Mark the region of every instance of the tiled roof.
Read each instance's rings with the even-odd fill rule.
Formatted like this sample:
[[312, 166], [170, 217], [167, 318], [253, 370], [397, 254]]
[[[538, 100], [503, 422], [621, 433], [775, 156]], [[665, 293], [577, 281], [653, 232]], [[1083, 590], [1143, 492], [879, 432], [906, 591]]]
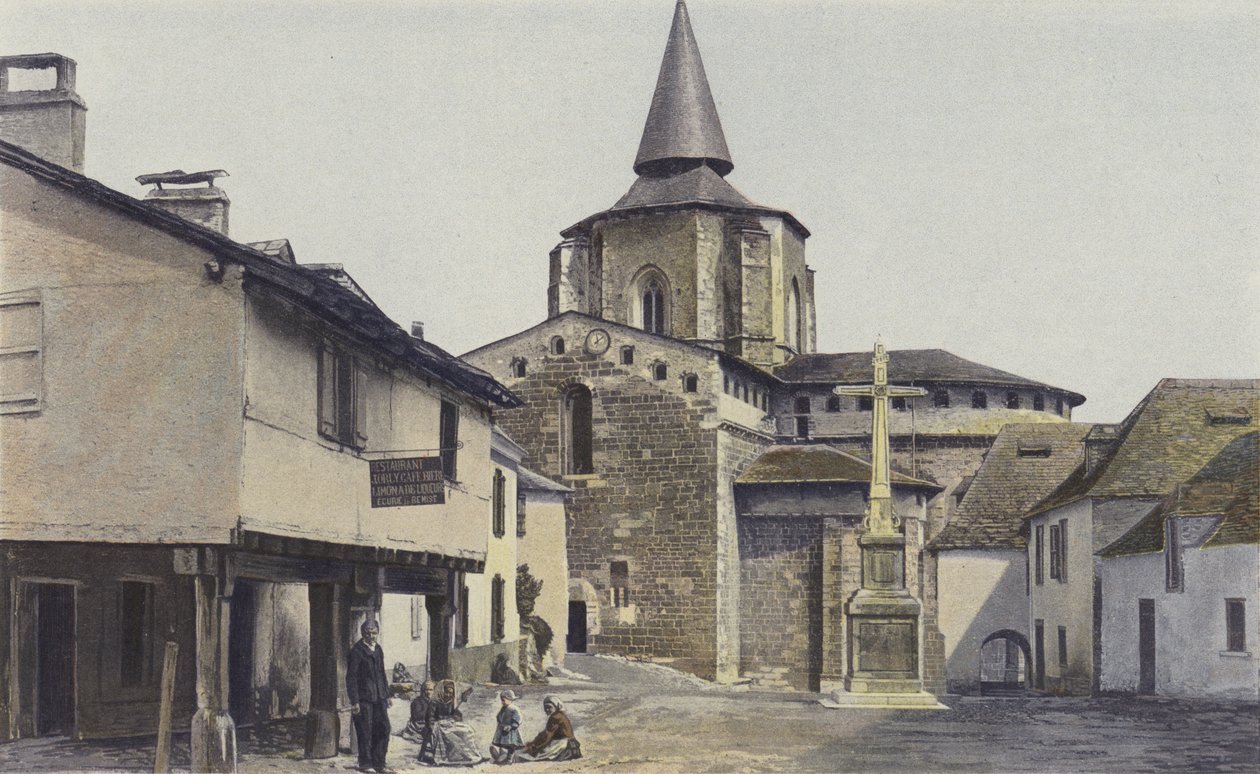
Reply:
[[[846, 482], [869, 483], [871, 478], [871, 464], [855, 456], [823, 444], [772, 445], [749, 465], [736, 480], [736, 484], [793, 483], [825, 483]], [[940, 491], [939, 485], [908, 476], [894, 470], [891, 477], [891, 484], [919, 487]]]
[[1260, 433], [1252, 432], [1233, 440], [1196, 474], [1173, 490], [1164, 501], [1120, 538], [1098, 553], [1106, 557], [1158, 552], [1164, 550], [1165, 520], [1172, 517], [1217, 516], [1222, 519], [1215, 531], [1204, 543], [1204, 547], [1260, 544]]
[[524, 467], [518, 467], [518, 488], [536, 491], [548, 491], [564, 493], [573, 492], [571, 488], [557, 483], [542, 475]]
[[1063, 481], [1083, 459], [1083, 438], [1093, 426], [1079, 423], [1008, 424], [1002, 429], [987, 452], [956, 512], [945, 527], [931, 542], [932, 549], [993, 548], [1021, 548], [1026, 544], [1019, 532], [1025, 510], [1044, 497]]
[[1251, 431], [1260, 419], [1260, 380], [1205, 380], [1163, 379], [1115, 430], [1111, 448], [1089, 472], [1083, 464], [1058, 488], [1030, 510], [1028, 517], [1088, 497], [1164, 497], [1179, 483], [1191, 477], [1232, 440]]
[[[1085, 402], [1082, 395], [964, 359], [944, 350], [935, 349], [889, 351], [888, 377], [891, 383], [970, 383], [1042, 388], [1061, 393], [1073, 407]], [[870, 382], [872, 370], [870, 351], [849, 353], [811, 353], [799, 355], [787, 363], [775, 369], [775, 374], [787, 382], [810, 383], [864, 384]]]

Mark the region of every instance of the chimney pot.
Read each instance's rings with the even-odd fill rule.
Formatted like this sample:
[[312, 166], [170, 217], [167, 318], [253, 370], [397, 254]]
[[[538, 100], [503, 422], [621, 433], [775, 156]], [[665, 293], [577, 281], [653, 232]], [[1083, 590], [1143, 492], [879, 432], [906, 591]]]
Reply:
[[[44, 159], [82, 174], [84, 170], [84, 159], [86, 104], [75, 92], [75, 60], [55, 53], [0, 56], [0, 139], [15, 144]], [[10, 73], [13, 69], [36, 70], [53, 69], [57, 72], [55, 86], [50, 89], [10, 91]]]
[[[140, 175], [135, 179], [142, 184], [151, 184], [155, 186], [146, 196], [145, 201], [180, 217], [226, 235], [230, 232], [228, 219], [230, 202], [225, 192], [213, 184], [216, 178], [228, 176], [224, 170], [210, 170], [199, 172], [187, 173], [182, 170], [173, 170], [168, 172]], [[188, 187], [167, 188], [168, 184]], [[204, 182], [206, 187], [190, 187]]]

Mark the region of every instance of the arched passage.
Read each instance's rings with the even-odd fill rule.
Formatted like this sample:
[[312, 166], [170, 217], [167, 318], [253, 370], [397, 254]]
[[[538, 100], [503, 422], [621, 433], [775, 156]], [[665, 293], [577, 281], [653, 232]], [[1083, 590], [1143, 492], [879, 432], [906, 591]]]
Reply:
[[1029, 686], [1031, 657], [1031, 650], [1027, 638], [1016, 630], [1004, 629], [995, 632], [986, 637], [980, 649], [980, 682], [981, 694], [997, 694], [1016, 691], [1022, 691]]

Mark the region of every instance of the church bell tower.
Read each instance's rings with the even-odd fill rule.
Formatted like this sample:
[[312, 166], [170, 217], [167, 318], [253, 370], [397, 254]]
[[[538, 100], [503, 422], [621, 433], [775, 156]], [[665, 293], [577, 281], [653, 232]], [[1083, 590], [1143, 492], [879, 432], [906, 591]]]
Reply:
[[634, 167], [637, 177], [627, 193], [610, 208], [589, 217], [562, 232], [563, 241], [551, 252], [548, 317], [575, 311], [722, 350], [768, 368], [815, 349], [813, 274], [805, 262], [806, 228], [788, 212], [754, 204], [725, 180], [734, 167], [684, 1], [678, 1]]

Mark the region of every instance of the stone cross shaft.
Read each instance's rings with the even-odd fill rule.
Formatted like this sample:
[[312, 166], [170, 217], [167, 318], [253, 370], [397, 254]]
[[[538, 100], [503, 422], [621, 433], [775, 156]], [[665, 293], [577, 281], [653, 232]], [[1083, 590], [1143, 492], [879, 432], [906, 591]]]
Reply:
[[839, 386], [832, 391], [837, 395], [870, 397], [872, 401], [872, 434], [871, 481], [869, 501], [864, 525], [870, 534], [881, 535], [893, 535], [898, 533], [899, 521], [894, 510], [890, 481], [890, 447], [888, 427], [888, 401], [890, 397], [917, 397], [927, 395], [926, 389], [913, 387], [889, 386], [887, 382], [887, 366], [889, 358], [882, 342], [876, 341], [874, 353], [874, 383], [869, 385]]

